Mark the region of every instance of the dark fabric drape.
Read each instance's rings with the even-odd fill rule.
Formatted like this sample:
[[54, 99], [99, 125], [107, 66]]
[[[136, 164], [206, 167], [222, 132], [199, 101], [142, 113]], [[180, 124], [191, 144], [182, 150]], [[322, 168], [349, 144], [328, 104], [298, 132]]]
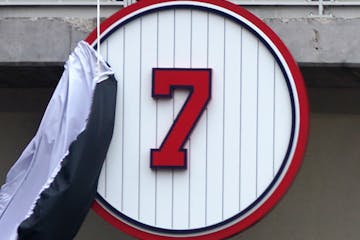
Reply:
[[18, 228], [18, 234], [19, 240], [70, 240], [74, 238], [87, 214], [95, 197], [97, 190], [98, 179], [100, 174], [103, 162], [105, 159], [112, 136], [115, 116], [116, 95], [117, 89], [117, 83], [113, 76], [97, 84], [94, 94], [91, 111], [89, 117], [86, 128], [70, 146], [69, 153], [63, 161], [61, 169], [50, 186], [40, 194], [40, 198], [37, 202], [33, 213], [30, 217], [23, 221]]

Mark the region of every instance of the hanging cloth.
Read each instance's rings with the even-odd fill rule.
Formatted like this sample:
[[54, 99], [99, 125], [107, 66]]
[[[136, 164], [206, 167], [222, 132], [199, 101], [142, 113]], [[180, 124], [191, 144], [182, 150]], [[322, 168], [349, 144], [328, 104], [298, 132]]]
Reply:
[[36, 134], [7, 175], [6, 183], [0, 189], [0, 225], [1, 239], [12, 240], [20, 239], [33, 240], [69, 240], [73, 239], [86, 215], [95, 197], [97, 184], [102, 164], [105, 158], [112, 135], [115, 115], [116, 93], [116, 82], [113, 76], [113, 71], [88, 43], [81, 41], [70, 56], [65, 65], [65, 70], [48, 105]]

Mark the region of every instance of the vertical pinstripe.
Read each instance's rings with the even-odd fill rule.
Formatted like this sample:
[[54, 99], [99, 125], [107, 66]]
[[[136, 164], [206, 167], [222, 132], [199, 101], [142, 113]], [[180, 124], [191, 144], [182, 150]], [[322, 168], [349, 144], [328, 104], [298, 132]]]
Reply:
[[[208, 112], [209, 108], [207, 106], [206, 113], [206, 140], [205, 138], [206, 144], [206, 153], [205, 176], [205, 207], [204, 205], [205, 211], [205, 226], [209, 225], [208, 224], [208, 207], [207, 209], [208, 203], [208, 197], [207, 199], [208, 193], [208, 180], [207, 182], [208, 176], [208, 138], [209, 134], [208, 130], [209, 116]], [[209, 67], [209, 34], [210, 30], [209, 23], [210, 13], [207, 13], [207, 29], [206, 27], [207, 33], [206, 38], [207, 44], [206, 63], [208, 69]]]
[[[174, 37], [175, 41], [174, 48], [174, 67], [179, 68], [189, 68], [191, 61], [191, 11], [179, 9], [175, 11], [174, 32]], [[173, 223], [175, 228], [188, 228], [188, 212], [189, 207], [188, 203], [189, 193], [189, 183], [190, 165], [189, 163], [189, 168], [185, 171], [174, 171], [173, 176], [173, 191], [174, 195], [173, 202], [175, 207], [173, 209]], [[174, 91], [174, 120], [184, 104], [189, 93], [185, 90]], [[192, 161], [190, 155], [191, 150], [189, 141], [187, 141], [184, 146], [188, 150], [187, 155], [188, 162]]]
[[118, 81], [117, 101], [116, 110], [117, 120], [115, 121], [113, 138], [109, 148], [108, 155], [105, 163], [106, 169], [106, 176], [101, 176], [99, 180], [99, 186], [101, 186], [103, 180], [106, 185], [106, 195], [105, 192], [105, 186], [102, 191], [98, 191], [101, 196], [106, 198], [110, 202], [112, 202], [114, 207], [118, 209], [122, 209], [122, 181], [122, 157], [113, 157], [118, 155], [122, 156], [122, 146], [123, 138], [122, 125], [123, 106], [122, 102], [123, 98], [123, 73], [124, 65], [123, 67], [124, 57], [124, 28], [114, 33], [113, 38], [102, 43], [102, 46], [106, 46], [112, 50], [107, 52], [107, 59], [109, 63], [117, 62], [111, 65], [115, 73], [115, 76]]
[[[149, 65], [157, 65], [157, 20], [157, 16], [155, 13], [154, 15], [146, 16], [142, 19], [142, 22], [151, 23], [150, 26], [142, 27], [141, 31], [143, 36], [147, 38], [142, 37], [141, 48], [142, 50], [146, 50], [146, 52], [142, 53], [141, 62], [141, 112], [143, 117], [141, 119], [141, 144], [140, 149], [149, 149], [153, 147], [154, 143], [157, 139], [157, 127], [153, 127], [157, 125], [157, 103], [153, 100], [149, 91], [151, 88], [151, 69], [148, 68]], [[144, 160], [149, 158], [149, 153], [146, 151], [141, 151], [140, 158], [140, 172], [141, 178], [139, 195], [140, 193], [140, 213], [139, 220], [155, 224], [156, 198], [156, 172], [148, 171], [149, 166], [149, 162]]]
[[212, 99], [208, 105], [208, 164], [207, 168], [208, 174], [207, 185], [208, 183], [207, 196], [207, 205], [208, 211], [207, 218], [208, 224], [213, 224], [222, 218], [222, 173], [223, 164], [222, 160], [223, 154], [222, 144], [223, 126], [223, 90], [224, 86], [223, 81], [224, 59], [223, 61], [224, 52], [224, 18], [220, 16], [210, 13], [209, 22], [209, 66], [217, 66], [213, 69], [212, 76]]
[[[104, 197], [107, 197], [107, 183], [106, 179], [108, 163], [105, 161], [101, 170], [101, 172], [99, 178], [99, 182], [97, 190], [100, 194], [101, 192]], [[101, 50], [104, 60], [108, 61], [108, 42], [106, 41], [105, 43], [101, 45]]]
[[242, 151], [242, 137], [241, 139], [242, 133], [242, 106], [243, 104], [241, 100], [242, 98], [242, 87], [243, 81], [242, 74], [243, 65], [242, 67], [243, 59], [243, 29], [239, 30], [241, 31], [240, 46], [241, 44], [240, 53], [240, 67], [239, 65], [240, 71], [240, 76], [239, 99], [240, 103], [239, 105], [240, 109], [239, 114], [239, 123], [240, 127], [238, 132], [239, 136], [238, 135], [239, 143], [239, 147], [238, 145], [239, 151], [239, 156], [238, 154], [239, 160], [239, 179], [238, 183], [239, 189], [239, 194], [238, 211], [241, 211], [241, 200], [242, 202], [241, 195], [241, 170], [241, 162], [240, 162]]
[[221, 218], [223, 221], [224, 217], [224, 185], [225, 181], [224, 178], [225, 174], [224, 167], [224, 162], [225, 162], [224, 158], [225, 150], [224, 152], [225, 144], [225, 140], [226, 134], [225, 129], [226, 123], [225, 118], [226, 104], [225, 100], [226, 92], [226, 69], [227, 71], [226, 64], [226, 47], [227, 49], [226, 40], [226, 22], [224, 18], [223, 29], [224, 29], [223, 36], [224, 47], [222, 48], [224, 49], [223, 54], [223, 100], [222, 104], [223, 112], [222, 118], [223, 123], [222, 128], [223, 126], [222, 132], [223, 130], [222, 139], [222, 198], [221, 205], [222, 203], [221, 212]]
[[[171, 172], [171, 177], [172, 185], [171, 190], [172, 194], [171, 211], [171, 227], [173, 230], [174, 226], [174, 170], [170, 170]], [[175, 9], [173, 13], [174, 14], [173, 29], [173, 43], [174, 41], [173, 48], [173, 68], [175, 67], [176, 49], [176, 45], [177, 41], [176, 36], [176, 14], [177, 10]], [[176, 117], [175, 112], [175, 105], [176, 99], [175, 92], [172, 99], [172, 118], [174, 121]]]
[[122, 132], [121, 139], [122, 137], [121, 146], [122, 144], [121, 151], [121, 166], [122, 164], [121, 171], [121, 179], [122, 177], [121, 183], [122, 185], [121, 190], [122, 188], [121, 195], [121, 211], [125, 210], [124, 209], [124, 161], [124, 134], [124, 125], [125, 109], [124, 111], [125, 105], [125, 64], [126, 54], [125, 56], [126, 43], [125, 39], [126, 33], [126, 26], [124, 26], [123, 31], [123, 40], [122, 38], [123, 44], [123, 50], [122, 55], [123, 53], [123, 58], [122, 67], [123, 65], [122, 74], [123, 84], [121, 89], [122, 93], [121, 106], [122, 104], [122, 116], [121, 114], [122, 122], [121, 120], [122, 125], [121, 127], [122, 129], [121, 134]]
[[244, 30], [243, 33], [243, 40], [242, 47], [243, 51], [242, 68], [242, 89], [241, 93], [242, 97], [241, 102], [242, 102], [241, 117], [242, 121], [241, 132], [241, 157], [240, 161], [241, 167], [241, 182], [240, 186], [241, 196], [241, 209], [245, 208], [255, 200], [256, 196], [256, 129], [257, 114], [256, 110], [257, 102], [257, 56], [258, 54], [257, 49], [258, 41], [255, 36], [249, 32]]
[[272, 160], [273, 168], [273, 177], [274, 177], [276, 172], [275, 165], [275, 149], [276, 143], [275, 138], [276, 126], [275, 122], [276, 112], [276, 98], [275, 100], [276, 92], [276, 80], [275, 82], [276, 76], [276, 70], [275, 72], [276, 66], [276, 62], [274, 59], [273, 64], [273, 87], [274, 85], [273, 94], [273, 130], [272, 134], [273, 140], [273, 150], [272, 148], [273, 154], [272, 153], [273, 162]]
[[[159, 36], [159, 13], [157, 13], [156, 16], [157, 16], [157, 20], [156, 25], [157, 23], [156, 32], [157, 36], [156, 47], [156, 67], [159, 67], [159, 40], [158, 42]], [[157, 195], [158, 197], [157, 190], [158, 172], [156, 168], [155, 173], [155, 207], [154, 212], [155, 222], [155, 226], [157, 226], [157, 213], [156, 215], [157, 209]], [[158, 146], [158, 106], [158, 101], [156, 101], [156, 131], [155, 146], [159, 147]]]
[[139, 74], [140, 84], [139, 93], [140, 91], [139, 98], [139, 109], [140, 107], [139, 114], [139, 131], [138, 140], [139, 142], [138, 147], [139, 145], [138, 152], [138, 199], [138, 214], [137, 219], [140, 219], [140, 205], [141, 199], [140, 201], [141, 195], [140, 189], [141, 187], [141, 160], [140, 162], [141, 156], [141, 148], [142, 144], [141, 139], [142, 139], [141, 135], [142, 129], [141, 130], [142, 110], [142, 102], [141, 102], [143, 90], [142, 92], [142, 83], [141, 79], [142, 73], [142, 46], [143, 42], [142, 35], [142, 19], [140, 19], [140, 69]]
[[262, 71], [258, 72], [258, 111], [258, 148], [257, 152], [258, 160], [258, 183], [257, 185], [259, 193], [263, 192], [273, 177], [273, 149], [274, 141], [273, 137], [274, 133], [273, 130], [274, 126], [273, 122], [274, 118], [274, 73], [274, 61], [269, 54], [267, 50], [264, 46], [260, 45], [259, 48], [259, 66], [261, 66]]
[[[158, 58], [160, 67], [173, 67], [174, 63], [174, 14], [174, 10], [167, 11], [163, 11], [159, 13], [159, 35], [158, 39], [159, 49]], [[172, 221], [172, 186], [173, 182], [172, 171], [158, 170], [157, 175], [157, 211], [156, 215], [157, 219], [157, 226], [171, 227]], [[165, 137], [167, 132], [173, 121], [173, 99], [170, 100], [158, 101], [158, 138], [157, 142], [159, 147]]]
[[[189, 137], [188, 144], [189, 142], [188, 153], [188, 171], [189, 169], [188, 178], [188, 184], [189, 192], [187, 202], [188, 200], [188, 211], [187, 228], [190, 228], [190, 224], [191, 220], [190, 219], [191, 213], [190, 208], [191, 210], [191, 200], [190, 202], [191, 196], [191, 169], [192, 171], [191, 165], [190, 163], [192, 162], [191, 157], [191, 137]], [[193, 34], [193, 23], [192, 25], [193, 19], [193, 12], [191, 9], [190, 14], [190, 39], [189, 37], [190, 45], [190, 62], [189, 67], [192, 68], [193, 64], [192, 65], [193, 51], [193, 46], [192, 42]]]
[[[205, 223], [205, 216], [206, 187], [205, 189], [206, 181], [206, 162], [206, 130], [207, 132], [206, 123], [206, 112], [200, 118], [198, 123], [191, 136], [191, 148], [189, 148], [189, 169], [188, 167], [190, 181], [189, 198], [189, 223], [190, 227], [203, 226]], [[191, 67], [206, 68], [207, 66], [207, 27], [204, 28], [204, 24], [206, 27], [208, 22], [207, 17], [207, 13], [193, 11], [192, 16], [191, 29], [192, 27], [191, 48]]]
[[257, 62], [256, 67], [257, 65], [256, 74], [256, 118], [256, 137], [255, 135], [256, 141], [255, 155], [256, 161], [255, 166], [256, 170], [255, 185], [255, 195], [257, 198], [258, 194], [258, 178], [259, 152], [259, 54], [260, 56], [259, 49], [259, 39], [257, 42]]
[[[123, 101], [124, 107], [123, 122], [124, 126], [123, 135], [124, 139], [123, 144], [123, 185], [123, 211], [127, 214], [134, 216], [138, 216], [137, 209], [138, 211], [138, 186], [139, 188], [138, 175], [139, 163], [138, 159], [139, 141], [138, 137], [140, 131], [139, 127], [140, 109], [140, 77], [139, 79], [140, 67], [140, 19], [129, 23], [126, 27], [126, 32], [124, 40], [125, 44], [125, 51], [124, 53], [126, 61], [124, 63], [125, 68], [124, 71], [124, 103]], [[131, 81], [126, 81], [126, 79], [131, 79]]]
[[[109, 48], [106, 58], [115, 71], [118, 82], [118, 99], [115, 130], [106, 163], [101, 175], [98, 190], [99, 194], [115, 208], [128, 217], [151, 226], [172, 229], [193, 229], [209, 226], [231, 217], [247, 207], [264, 191], [278, 170], [285, 154], [291, 120], [282, 116], [291, 116], [291, 108], [283, 75], [277, 63], [264, 45], [255, 38], [253, 34], [239, 25], [216, 14], [193, 10], [177, 9], [148, 14], [130, 22], [121, 27], [102, 43], [103, 53]], [[189, 92], [176, 90], [172, 100], [154, 100], [151, 96], [152, 67], [207, 68], [212, 68], [212, 98], [207, 109], [201, 117], [185, 146], [188, 150], [188, 167], [186, 171], [150, 170], [150, 149], [159, 147], [187, 97]]]
[[[224, 114], [223, 118], [224, 124], [224, 138], [223, 142], [224, 154], [223, 158], [224, 164], [223, 171], [227, 174], [223, 174], [224, 179], [223, 188], [223, 203], [224, 219], [233, 216], [239, 209], [239, 195], [240, 191], [239, 187], [240, 147], [240, 140], [239, 136], [240, 128], [240, 96], [239, 92], [240, 86], [241, 68], [239, 67], [241, 64], [241, 41], [241, 29], [237, 27], [236, 23], [226, 21], [225, 46], [225, 67], [224, 72], [225, 76], [224, 80], [225, 84], [224, 89]], [[233, 81], [233, 79], [238, 79], [238, 81]], [[234, 134], [235, 131], [238, 134]]]

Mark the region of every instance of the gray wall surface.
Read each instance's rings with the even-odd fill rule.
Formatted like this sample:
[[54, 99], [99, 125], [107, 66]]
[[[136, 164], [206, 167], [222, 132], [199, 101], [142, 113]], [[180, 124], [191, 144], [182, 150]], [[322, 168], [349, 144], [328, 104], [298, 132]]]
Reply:
[[[360, 123], [360, 109], [359, 104], [360, 88], [309, 88], [309, 95], [311, 106], [311, 122], [310, 137], [305, 158], [299, 173], [289, 191], [270, 213], [265, 216], [260, 222], [249, 229], [231, 238], [236, 239], [259, 240], [267, 239], [274, 240], [358, 240], [360, 235], [360, 209], [358, 205], [360, 201], [360, 191], [358, 185], [360, 181]], [[6, 172], [18, 157], [35, 132], [52, 90], [45, 88], [24, 89], [18, 88], [0, 88], [0, 154], [0, 185], [4, 182]], [[135, 239], [125, 235], [107, 223], [91, 211], [75, 240], [96, 240]]]
[[[313, 66], [310, 69], [303, 69], [303, 73], [308, 85], [311, 110], [311, 120], [310, 137], [304, 162], [291, 188], [274, 209], [255, 225], [230, 239], [265, 240], [358, 240], [360, 236], [360, 187], [360, 128], [360, 68], [318, 68], [314, 66], [358, 66], [360, 62], [359, 40], [360, 6], [326, 6], [323, 16], [317, 16], [317, 7], [305, 6], [247, 6], [245, 7], [269, 24], [282, 39], [302, 66]], [[95, 26], [96, 7], [0, 6], [0, 68], [0, 84], [0, 186], [5, 180], [6, 173], [19, 156], [36, 131], [52, 91], [48, 86], [53, 86], [55, 80], [46, 80], [53, 72], [43, 73], [48, 66], [61, 67], [78, 41], [84, 39]], [[75, 239], [80, 240], [96, 240], [135, 239], [125, 235], [107, 223], [91, 211]], [[122, 7], [116, 6], [103, 7], [102, 17], [107, 17]], [[17, 66], [30, 66], [30, 69], [13, 76]], [[34, 67], [41, 68], [42, 74], [32, 72]], [[35, 87], [27, 81], [36, 82]]]
[[[359, 25], [360, 21], [360, 5], [338, 6], [326, 6], [322, 15], [318, 15], [316, 6], [243, 6], [266, 22], [283, 40], [293, 54], [296, 61], [304, 65], [315, 64], [345, 66], [360, 65], [360, 51], [356, 51], [360, 37]], [[32, 63], [43, 64], [56, 62], [64, 62], [78, 41], [82, 40], [96, 27], [96, 11], [94, 6], [81, 7], [67, 6], [59, 6], [55, 7], [47, 6], [0, 6], [0, 65], [15, 65], [23, 63]], [[121, 6], [103, 6], [101, 15], [104, 19], [123, 7]]]

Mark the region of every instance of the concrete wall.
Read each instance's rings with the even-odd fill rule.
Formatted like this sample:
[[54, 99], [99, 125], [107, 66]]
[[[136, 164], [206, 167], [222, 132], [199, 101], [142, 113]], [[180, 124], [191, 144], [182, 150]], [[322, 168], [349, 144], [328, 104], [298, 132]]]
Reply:
[[[309, 95], [312, 108], [310, 138], [306, 155], [303, 165], [293, 185], [285, 196], [280, 202], [267, 216], [254, 226], [231, 239], [260, 240], [264, 239], [277, 240], [337, 240], [341, 239], [352, 240], [359, 240], [360, 230], [358, 225], [360, 221], [360, 211], [358, 205], [360, 201], [360, 192], [358, 186], [360, 179], [360, 149], [358, 145], [360, 141], [360, 110], [358, 105], [360, 94], [360, 88], [309, 88]], [[0, 88], [0, 124], [1, 128], [0, 143], [0, 185], [4, 181], [7, 170], [18, 157], [35, 132], [52, 90], [47, 88], [22, 89], [18, 88]], [[108, 224], [94, 213], [90, 212], [79, 233], [75, 240], [97, 240], [134, 239], [126, 236]]]
[[[358, 30], [360, 22], [360, 6], [338, 7], [326, 7], [323, 15], [319, 16], [317, 7], [313, 6], [244, 6], [249, 10], [269, 24], [282, 39], [289, 48], [298, 62], [304, 65], [314, 64], [341, 65], [358, 65], [360, 61], [360, 51], [356, 50], [359, 44], [360, 34]], [[7, 65], [20, 64], [26, 62], [43, 64], [57, 62], [64, 62], [78, 41], [84, 39], [95, 26], [95, 7], [50, 7], [42, 6], [21, 7], [1, 6], [0, 11], [0, 64]], [[122, 6], [103, 6], [102, 11], [102, 17], [106, 17], [119, 10]]]
[[[360, 147], [360, 112], [359, 103], [360, 93], [359, 68], [311, 68], [302, 70], [309, 87], [309, 94], [312, 112], [310, 138], [304, 163], [292, 187], [276, 207], [256, 225], [231, 239], [264, 240], [336, 240], [340, 239], [358, 240], [360, 235], [360, 211], [357, 205], [360, 201], [360, 192], [357, 186], [360, 181]], [[0, 65], [7, 67], [0, 69], [0, 86], [5, 88], [0, 88], [0, 185], [4, 182], [6, 173], [35, 133], [52, 90], [48, 88], [30, 88], [28, 87], [53, 86], [56, 80], [46, 81], [39, 85], [39, 74], [32, 69], [22, 75], [14, 75], [17, 65], [38, 66], [62, 65], [75, 45], [77, 41], [84, 39], [95, 26], [95, 7], [9, 7], [0, 6]], [[358, 66], [360, 59], [359, 43], [360, 7], [325, 7], [324, 16], [317, 16], [317, 7], [297, 7], [283, 6], [261, 7], [246, 6], [247, 8], [268, 23], [283, 39], [290, 49], [298, 62], [305, 66], [329, 65], [334, 66]], [[105, 222], [91, 211], [75, 240], [91, 240], [134, 239], [126, 236]], [[102, 17], [108, 16], [119, 9], [119, 6], [103, 7]], [[8, 86], [21, 87], [27, 88], [8, 88]], [[27, 83], [29, 78], [33, 79], [31, 84]]]

